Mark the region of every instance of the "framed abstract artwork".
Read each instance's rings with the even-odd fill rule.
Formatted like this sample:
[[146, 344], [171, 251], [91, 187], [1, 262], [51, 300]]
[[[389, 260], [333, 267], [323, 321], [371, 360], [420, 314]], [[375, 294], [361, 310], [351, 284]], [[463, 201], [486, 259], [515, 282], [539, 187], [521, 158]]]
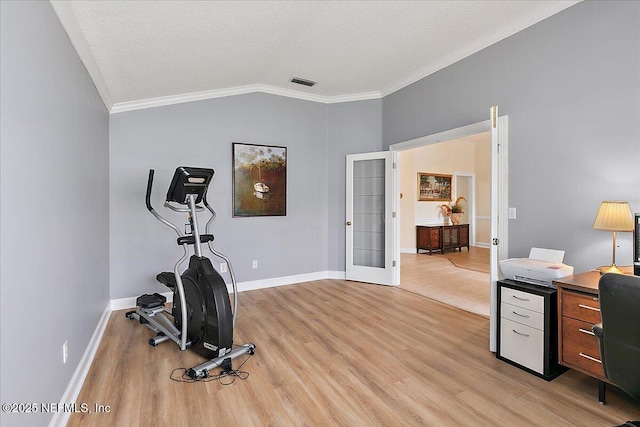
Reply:
[[287, 171], [287, 147], [261, 145], [242, 143], [232, 143], [233, 169], [233, 217], [273, 216], [286, 216], [286, 211], [287, 187], [286, 183]]

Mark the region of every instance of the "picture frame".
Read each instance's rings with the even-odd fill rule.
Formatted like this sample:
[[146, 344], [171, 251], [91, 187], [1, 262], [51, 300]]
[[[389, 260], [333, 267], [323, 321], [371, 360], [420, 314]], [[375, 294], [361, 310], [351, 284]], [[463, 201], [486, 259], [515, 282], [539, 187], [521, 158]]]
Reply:
[[418, 201], [434, 201], [438, 202], [443, 201], [452, 201], [452, 175], [439, 174], [433, 173], [424, 173], [418, 172]]
[[287, 185], [286, 181], [287, 173], [287, 147], [234, 142], [232, 146], [232, 163], [233, 176], [232, 180], [233, 194], [233, 217], [280, 216], [286, 216]]

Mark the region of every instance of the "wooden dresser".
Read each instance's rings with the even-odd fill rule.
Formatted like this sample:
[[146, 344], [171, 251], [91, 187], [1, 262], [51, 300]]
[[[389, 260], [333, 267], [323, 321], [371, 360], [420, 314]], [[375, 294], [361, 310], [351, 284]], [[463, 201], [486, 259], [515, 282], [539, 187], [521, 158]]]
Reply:
[[604, 376], [600, 353], [598, 340], [592, 331], [592, 326], [601, 322], [598, 290], [599, 272], [589, 272], [571, 276], [554, 281], [558, 291], [557, 303], [558, 307], [558, 347], [559, 363], [565, 366], [586, 374], [599, 380], [599, 401], [604, 404], [605, 396], [605, 384], [607, 380]]
[[416, 226], [416, 250], [418, 254], [421, 249], [429, 251], [429, 255], [434, 250], [439, 251], [444, 254], [444, 250], [452, 248], [460, 250], [465, 246], [469, 251], [469, 224], [461, 224], [459, 225], [423, 226]]

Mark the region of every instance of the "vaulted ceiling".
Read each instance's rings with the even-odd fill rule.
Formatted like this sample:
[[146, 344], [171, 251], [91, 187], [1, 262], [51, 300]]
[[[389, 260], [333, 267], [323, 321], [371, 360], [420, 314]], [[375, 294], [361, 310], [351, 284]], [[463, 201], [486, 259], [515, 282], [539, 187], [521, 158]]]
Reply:
[[[107, 106], [113, 112], [222, 96], [259, 91], [329, 103], [382, 97], [488, 46], [576, 3], [572, 1], [478, 0], [462, 1], [118, 1], [52, 1], [54, 8]], [[292, 76], [318, 82], [312, 88], [291, 83]]]

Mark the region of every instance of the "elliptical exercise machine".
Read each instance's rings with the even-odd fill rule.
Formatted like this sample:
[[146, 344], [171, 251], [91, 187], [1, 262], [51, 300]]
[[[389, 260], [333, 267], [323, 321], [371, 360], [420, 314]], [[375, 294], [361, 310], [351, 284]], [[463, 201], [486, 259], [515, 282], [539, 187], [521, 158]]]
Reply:
[[[177, 167], [167, 194], [164, 206], [174, 211], [188, 214], [190, 232], [184, 235], [180, 229], [157, 213], [152, 206], [150, 200], [154, 174], [153, 168], [149, 173], [146, 194], [146, 207], [160, 222], [173, 229], [178, 235], [177, 244], [183, 247], [184, 254], [175, 265], [173, 272], [162, 272], [155, 278], [174, 292], [172, 310], [165, 308], [166, 297], [158, 293], [141, 295], [136, 302], [138, 309], [126, 313], [127, 318], [137, 320], [157, 334], [149, 340], [149, 345], [156, 346], [164, 341], [173, 340], [183, 351], [189, 348], [209, 360], [185, 372], [193, 380], [209, 377], [209, 372], [219, 366], [224, 374], [232, 370], [232, 360], [244, 354], [254, 355], [256, 345], [249, 343], [233, 348], [233, 329], [235, 325], [237, 310], [237, 287], [230, 261], [226, 256], [214, 250], [211, 243], [215, 238], [208, 230], [215, 217], [215, 212], [207, 202], [206, 197], [208, 186], [214, 174], [214, 169], [187, 167]], [[211, 252], [228, 263], [233, 289], [233, 311], [225, 281], [213, 267], [210, 260], [202, 255], [201, 243], [207, 243]], [[206, 208], [212, 214], [206, 225], [204, 234], [199, 233], [197, 214]], [[188, 268], [180, 275], [180, 268], [189, 256], [188, 246], [193, 246], [194, 254], [190, 258]], [[168, 314], [173, 318], [173, 322], [169, 319]], [[201, 202], [206, 207], [198, 206]]]

